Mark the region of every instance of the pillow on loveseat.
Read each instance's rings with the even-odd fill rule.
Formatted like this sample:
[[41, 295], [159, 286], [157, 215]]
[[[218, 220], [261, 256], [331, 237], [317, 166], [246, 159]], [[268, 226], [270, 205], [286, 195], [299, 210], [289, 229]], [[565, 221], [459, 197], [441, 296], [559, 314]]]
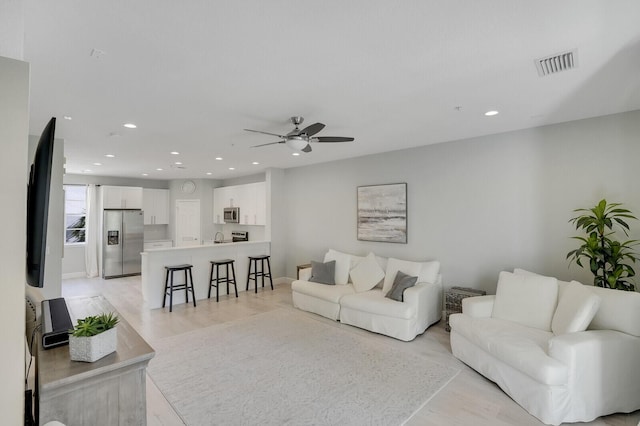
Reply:
[[440, 265], [440, 261], [419, 262], [407, 261], [393, 258], [389, 258], [387, 264], [382, 292], [386, 295], [392, 288], [397, 272], [400, 271], [410, 276], [417, 276], [417, 282], [435, 283], [438, 276]]
[[601, 298], [593, 292], [577, 281], [572, 281], [566, 288], [560, 296], [556, 310], [552, 320], [551, 329], [555, 335], [585, 331], [595, 316], [600, 306]]
[[351, 268], [351, 255], [347, 253], [343, 253], [332, 249], [329, 249], [324, 258], [324, 262], [335, 261], [335, 276], [334, 278], [335, 284], [342, 285], [347, 285], [349, 277], [349, 272]]
[[556, 307], [558, 296], [558, 286], [556, 278], [532, 275], [518, 275], [503, 270], [500, 274], [492, 313], [492, 317], [515, 322], [525, 326], [532, 327], [551, 332], [551, 323]]
[[309, 279], [310, 282], [314, 282], [319, 283], [330, 285], [335, 285], [335, 270], [336, 262], [334, 261], [324, 262], [326, 263], [311, 261], [312, 269], [311, 276]]
[[356, 292], [362, 292], [370, 290], [376, 286], [379, 282], [383, 280], [385, 276], [384, 272], [377, 262], [376, 257], [374, 253], [370, 253], [360, 261], [350, 272], [350, 277]]
[[396, 301], [403, 302], [403, 297], [404, 291], [408, 288], [412, 287], [416, 284], [418, 276], [409, 276], [398, 270], [394, 283], [391, 289], [385, 296], [386, 297]]

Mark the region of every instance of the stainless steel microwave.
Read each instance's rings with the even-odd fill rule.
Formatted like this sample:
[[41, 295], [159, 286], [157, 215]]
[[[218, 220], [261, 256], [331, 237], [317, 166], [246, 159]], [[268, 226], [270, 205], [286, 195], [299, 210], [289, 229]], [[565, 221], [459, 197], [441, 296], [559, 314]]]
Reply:
[[224, 222], [227, 223], [239, 223], [239, 219], [240, 217], [239, 212], [239, 208], [237, 207], [231, 207], [227, 208], [224, 208]]

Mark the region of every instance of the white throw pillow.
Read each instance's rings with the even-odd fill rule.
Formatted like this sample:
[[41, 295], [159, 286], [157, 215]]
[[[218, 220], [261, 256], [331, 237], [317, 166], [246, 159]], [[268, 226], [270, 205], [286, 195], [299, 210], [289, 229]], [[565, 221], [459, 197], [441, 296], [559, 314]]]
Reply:
[[430, 283], [435, 283], [439, 272], [440, 265], [440, 261], [418, 262], [406, 261], [393, 258], [389, 258], [387, 264], [382, 292], [383, 294], [387, 294], [392, 288], [397, 271], [401, 271], [407, 275], [412, 276], [418, 276], [417, 283], [425, 282]]
[[349, 273], [351, 266], [351, 254], [344, 253], [331, 249], [324, 256], [324, 263], [334, 260], [336, 261], [335, 272], [335, 284], [340, 285], [347, 285], [349, 277]]
[[573, 281], [568, 286], [563, 292], [559, 300], [557, 308], [552, 320], [551, 329], [555, 335], [584, 331], [589, 325], [596, 314], [600, 306], [601, 298], [579, 282]]
[[505, 271], [500, 272], [492, 314], [492, 317], [506, 320], [547, 331], [551, 331], [551, 322], [556, 309], [558, 294], [558, 286], [556, 278], [533, 275], [518, 275]]
[[377, 262], [376, 257], [373, 253], [370, 253], [360, 261], [350, 272], [351, 280], [353, 283], [354, 288], [356, 292], [362, 292], [370, 290], [376, 286], [385, 276], [384, 272]]

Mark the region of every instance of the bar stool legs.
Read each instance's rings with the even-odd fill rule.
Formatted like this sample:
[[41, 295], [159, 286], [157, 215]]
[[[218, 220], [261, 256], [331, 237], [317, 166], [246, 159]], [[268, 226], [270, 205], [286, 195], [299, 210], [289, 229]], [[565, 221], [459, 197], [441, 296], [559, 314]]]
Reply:
[[[226, 283], [227, 295], [229, 295], [229, 283], [234, 286], [236, 299], [238, 295], [236, 282], [234, 264], [234, 260], [230, 259], [224, 259], [222, 260], [210, 261], [211, 265], [210, 278], [210, 283], [208, 293], [208, 298], [211, 298], [211, 288], [216, 287], [216, 302], [219, 302], [219, 288], [220, 284]], [[220, 277], [220, 266], [226, 266], [226, 273], [224, 277]], [[229, 274], [229, 266], [231, 266], [231, 277]], [[214, 267], [216, 272], [214, 279]]]
[[[250, 280], [253, 280], [255, 284], [254, 289], [257, 294], [258, 282], [258, 277], [261, 277], [262, 287], [266, 286], [265, 285], [265, 277], [269, 278], [271, 288], [273, 291], [273, 283], [271, 274], [270, 263], [270, 255], [263, 255], [259, 256], [249, 256], [249, 266], [247, 278], [246, 291], [248, 291], [250, 286]], [[260, 270], [258, 270], [258, 261], [260, 261]], [[265, 271], [265, 260], [266, 262], [266, 269]]]
[[[172, 312], [173, 296], [173, 291], [185, 290], [185, 303], [188, 303], [189, 292], [192, 293], [194, 307], [196, 307], [196, 299], [193, 285], [192, 270], [192, 265], [184, 264], [183, 265], [165, 266], [166, 273], [165, 280], [164, 294], [162, 307], [164, 308], [166, 304], [166, 297], [169, 296], [170, 308], [170, 312]], [[174, 271], [184, 271], [184, 284], [174, 284]]]

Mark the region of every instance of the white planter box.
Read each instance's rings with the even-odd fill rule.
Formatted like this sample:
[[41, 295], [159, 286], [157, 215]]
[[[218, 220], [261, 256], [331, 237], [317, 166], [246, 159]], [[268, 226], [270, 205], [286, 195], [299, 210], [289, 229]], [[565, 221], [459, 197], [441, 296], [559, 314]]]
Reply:
[[94, 336], [88, 337], [76, 337], [72, 335], [69, 336], [69, 343], [70, 357], [72, 361], [94, 362], [115, 351], [117, 346], [117, 326], [104, 332]]

